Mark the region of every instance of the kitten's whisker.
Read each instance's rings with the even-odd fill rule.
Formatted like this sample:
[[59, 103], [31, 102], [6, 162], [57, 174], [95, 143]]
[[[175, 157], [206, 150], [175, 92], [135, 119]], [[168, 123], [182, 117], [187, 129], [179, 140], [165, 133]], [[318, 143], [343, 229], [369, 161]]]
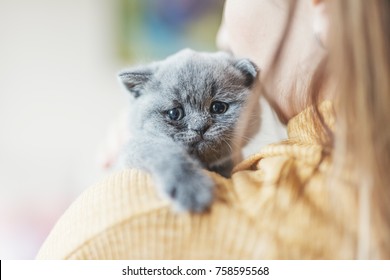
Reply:
[[224, 139], [222, 139], [227, 145], [229, 148], [231, 153], [233, 153], [233, 149], [231, 145], [230, 146], [229, 142]]
[[248, 137], [244, 135], [236, 134], [234, 134], [233, 139], [244, 140], [249, 141], [253, 138]]

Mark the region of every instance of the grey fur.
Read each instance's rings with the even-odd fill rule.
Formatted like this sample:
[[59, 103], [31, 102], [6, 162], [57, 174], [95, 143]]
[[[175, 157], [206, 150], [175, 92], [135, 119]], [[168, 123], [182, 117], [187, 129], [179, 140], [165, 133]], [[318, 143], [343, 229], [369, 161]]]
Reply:
[[[132, 167], [143, 169], [151, 173], [156, 183], [165, 195], [172, 200], [178, 209], [200, 212], [208, 208], [213, 199], [213, 181], [203, 172], [202, 168], [217, 172], [226, 177], [230, 176], [232, 168], [232, 143], [234, 135], [234, 129], [257, 73], [257, 67], [247, 59], [236, 59], [225, 53], [201, 53], [186, 49], [161, 61], [144, 66], [136, 67], [123, 71], [118, 76], [132, 96], [130, 119], [131, 138], [127, 147], [127, 164]], [[228, 103], [228, 108], [225, 113], [211, 114], [210, 109], [214, 101]], [[171, 120], [168, 115], [169, 110], [180, 107], [184, 113], [183, 119], [176, 121]], [[216, 108], [222, 109], [227, 108], [218, 104]]]

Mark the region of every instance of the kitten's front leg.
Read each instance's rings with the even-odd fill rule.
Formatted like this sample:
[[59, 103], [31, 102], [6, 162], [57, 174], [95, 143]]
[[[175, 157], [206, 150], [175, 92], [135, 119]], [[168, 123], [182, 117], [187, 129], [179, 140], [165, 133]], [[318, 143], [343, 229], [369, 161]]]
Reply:
[[213, 199], [213, 181], [206, 175], [197, 161], [189, 156], [185, 150], [179, 145], [170, 139], [146, 137], [139, 137], [141, 138], [131, 140], [128, 145], [128, 158], [127, 162], [129, 166], [143, 169], [150, 173], [154, 179], [155, 183], [166, 197], [173, 201], [175, 207], [179, 210], [186, 210], [196, 212], [201, 212], [207, 209], [210, 205]]

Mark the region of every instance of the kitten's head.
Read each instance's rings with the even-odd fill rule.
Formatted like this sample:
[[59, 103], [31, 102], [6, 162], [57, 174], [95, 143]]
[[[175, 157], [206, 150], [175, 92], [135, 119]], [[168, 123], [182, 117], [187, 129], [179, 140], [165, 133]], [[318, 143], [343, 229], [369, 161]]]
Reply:
[[257, 75], [257, 67], [250, 61], [246, 59], [237, 59], [225, 53], [201, 53], [186, 49], [162, 61], [124, 71], [119, 74], [120, 79], [133, 97], [131, 119], [133, 134], [140, 130], [145, 131], [158, 137], [162, 135], [167, 136], [182, 144], [190, 154], [195, 155], [207, 166], [231, 156], [232, 142], [235, 128], [241, 111]]

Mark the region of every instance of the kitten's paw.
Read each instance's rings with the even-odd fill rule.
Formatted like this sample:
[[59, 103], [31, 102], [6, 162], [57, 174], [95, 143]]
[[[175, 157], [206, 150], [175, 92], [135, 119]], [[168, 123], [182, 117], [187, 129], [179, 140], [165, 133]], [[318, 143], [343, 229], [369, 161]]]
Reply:
[[173, 176], [168, 180], [165, 181], [163, 188], [164, 193], [169, 199], [173, 201], [176, 210], [181, 211], [202, 212], [208, 209], [213, 200], [214, 188], [214, 183], [211, 178], [210, 178], [200, 170], [192, 170], [189, 172], [182, 172]]

